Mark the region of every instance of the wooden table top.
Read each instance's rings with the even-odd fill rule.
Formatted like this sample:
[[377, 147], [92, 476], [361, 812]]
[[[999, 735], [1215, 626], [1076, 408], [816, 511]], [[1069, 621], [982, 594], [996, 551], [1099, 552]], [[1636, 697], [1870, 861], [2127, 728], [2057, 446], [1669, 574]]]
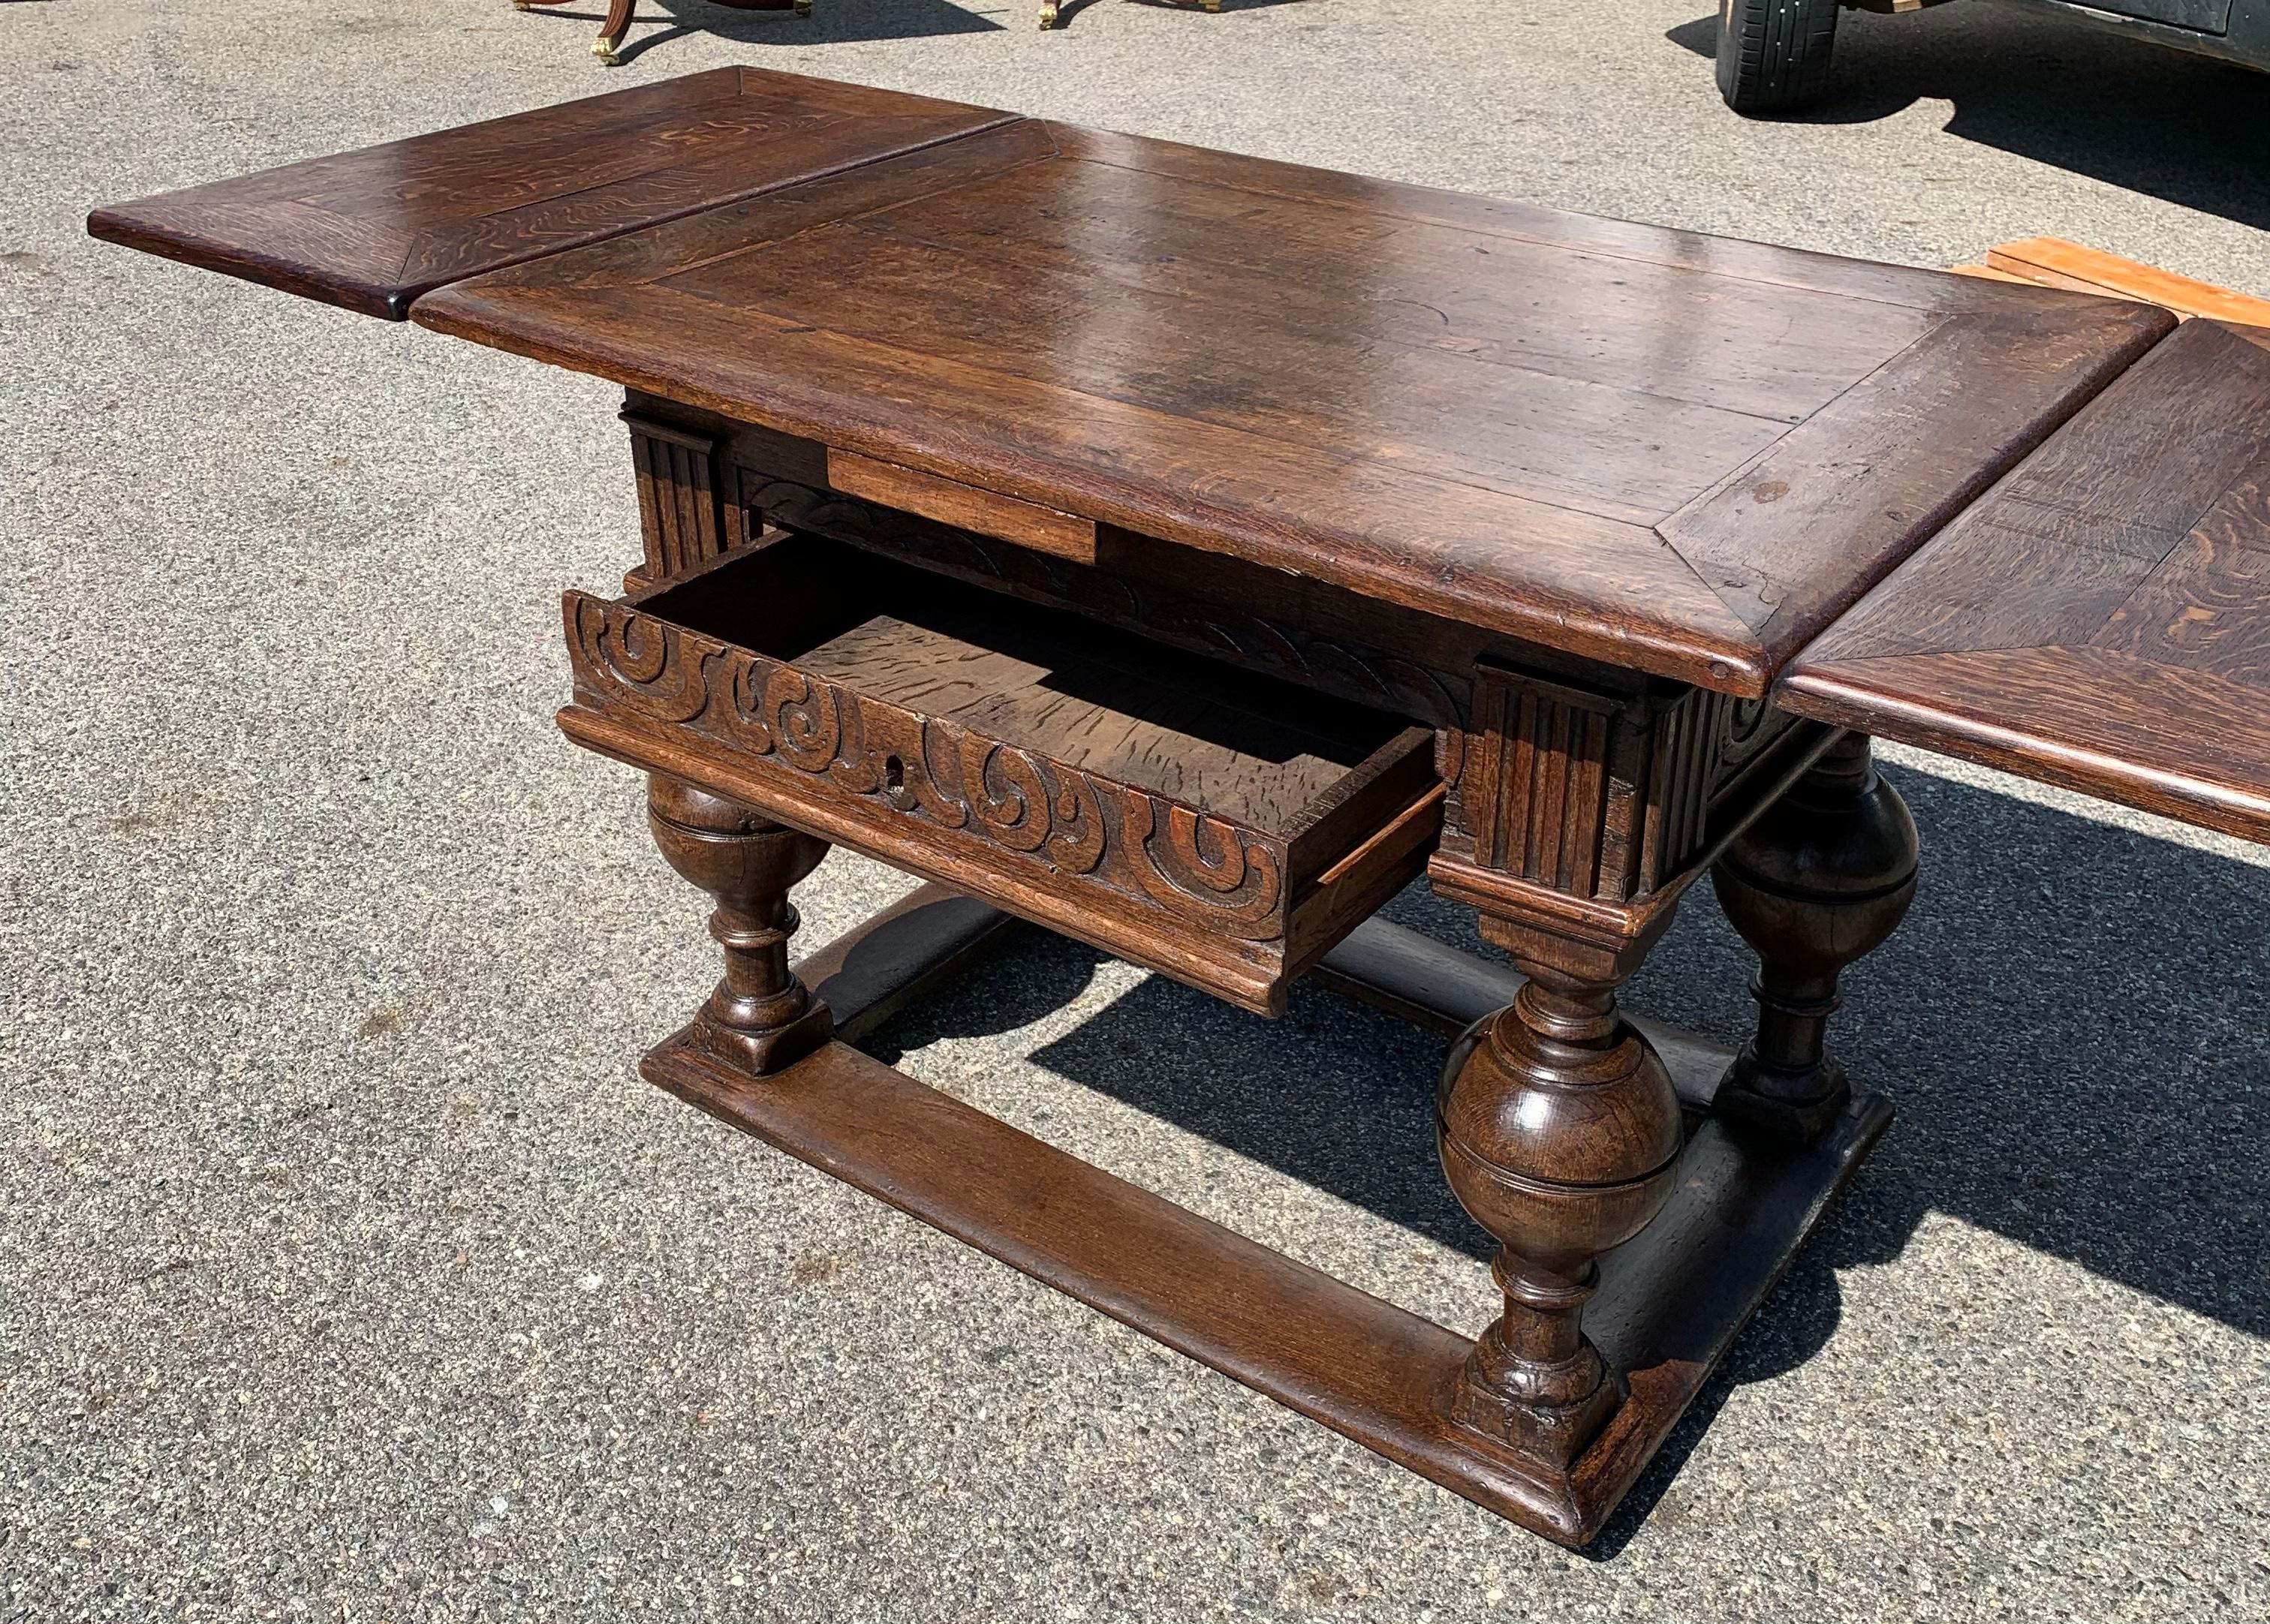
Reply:
[[729, 67], [96, 210], [88, 221], [92, 235], [385, 318], [404, 319], [417, 295], [454, 280], [1010, 120], [1012, 115], [835, 82]]
[[1796, 661], [1780, 686], [1783, 704], [1799, 713], [1963, 756], [2254, 840], [2270, 842], [2270, 330], [2201, 319], [2186, 323], [1901, 567]]
[[1358, 178], [753, 70], [728, 70], [102, 211], [96, 233], [368, 309], [612, 378], [640, 389], [1167, 542], [1218, 551], [1621, 667], [1761, 696], [1790, 656], [2170, 328], [2154, 308], [1829, 257]]

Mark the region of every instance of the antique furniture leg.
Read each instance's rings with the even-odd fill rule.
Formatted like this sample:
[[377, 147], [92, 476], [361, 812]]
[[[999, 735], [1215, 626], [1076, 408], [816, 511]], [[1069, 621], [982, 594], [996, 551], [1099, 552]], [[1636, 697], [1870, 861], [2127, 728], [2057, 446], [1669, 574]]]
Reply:
[[833, 1033], [829, 1011], [789, 968], [788, 945], [799, 923], [788, 891], [815, 868], [827, 853], [827, 843], [777, 824], [749, 806], [657, 772], [649, 777], [649, 829], [671, 868], [718, 901], [708, 928], [725, 953], [725, 975], [697, 1015], [693, 1028], [694, 1041], [750, 1074], [761, 1076], [778, 1071], [827, 1040]]
[[[609, 11], [592, 45], [591, 51], [605, 66], [619, 65], [619, 49], [633, 19], [635, 0], [610, 0]], [[812, 0], [716, 0], [716, 4], [736, 10], [791, 11], [801, 19], [812, 15]], [[568, 0], [512, 0], [515, 9], [524, 11], [538, 5], [564, 4]]]
[[[591, 47], [592, 53], [606, 66], [619, 65], [617, 52], [631, 22], [635, 0], [610, 0], [609, 11]], [[566, 4], [568, 0], [511, 0], [515, 10], [526, 11], [540, 5], [546, 6]]]
[[1437, 1123], [1443, 1166], [1460, 1204], [1501, 1242], [1492, 1273], [1504, 1297], [1504, 1313], [1480, 1337], [1447, 1399], [1451, 1418], [1507, 1445], [1545, 1473], [1562, 1478], [1628, 1396], [1623, 1375], [1605, 1366], [1579, 1318], [1599, 1280], [1595, 1258], [1636, 1235], [1660, 1211], [1670, 1193], [1684, 1136], [1680, 1103], [1662, 1059], [1619, 1012], [1614, 994], [1671, 916], [1667, 908], [1652, 918], [1644, 937], [1605, 951], [1571, 941], [1539, 923], [1484, 919], [1484, 934], [1509, 952], [1527, 979], [1513, 1000], [1454, 1047], [1441, 1092]]
[[[1480, 1336], [1431, 1323], [1210, 1223], [908, 1077], [853, 1046], [863, 1032], [999, 938], [1000, 915], [949, 894], [956, 880], [1050, 927], [1109, 928], [1104, 910], [1068, 920], [1041, 887], [1003, 886], [991, 843], [923, 854], [887, 838], [920, 808], [911, 763], [960, 841], [938, 774], [1007, 745], [924, 752], [873, 693], [842, 693], [699, 632], [708, 611], [822, 545], [794, 536], [731, 550], [615, 606], [568, 595], [577, 700], [560, 717], [570, 738], [650, 773], [656, 836], [674, 866], [716, 897], [728, 976], [696, 1020], [646, 1056], [642, 1074], [708, 1113], [799, 1157], [1550, 1539], [1579, 1546], [1596, 1536], [1890, 1117], [1881, 1098], [1859, 1098], [1810, 1143], [1746, 1141], [1710, 1110], [1732, 1055], [1625, 1019], [1614, 997], [1720, 849], [1830, 748], [1836, 730], [1772, 715], [1747, 722], [1721, 697], [1661, 685], [1600, 693], [1484, 664], [1457, 775], [1458, 810], [1429, 866], [1438, 891], [1474, 906], [1516, 968], [1441, 960], [1384, 926], [1362, 925], [1318, 967], [1333, 983], [1434, 1027], [1468, 1022], [1437, 1100], [1442, 1157], [1454, 1191], [1498, 1240], [1499, 1314]], [[816, 997], [787, 968], [788, 893], [824, 848], [776, 823], [783, 816], [940, 882], [801, 966]], [[1169, 961], [1131, 938], [1129, 951], [1259, 1005], [1229, 970], [1191, 953]], [[879, 754], [886, 760], [870, 814], [847, 811]], [[843, 1028], [828, 1042], [829, 1005], [840, 998]], [[1386, 760], [1438, 762], [1396, 745]]]
[[1845, 733], [1789, 791], [1732, 842], [1711, 870], [1714, 886], [1727, 917], [1761, 957], [1753, 990], [1761, 1010], [1757, 1030], [1731, 1066], [1714, 1108], [1721, 1116], [1787, 1139], [1810, 1140], [1844, 1111], [1851, 1091], [1840, 1064], [1825, 1052], [1827, 1021], [1839, 1005], [1838, 973], [1885, 941], [1903, 918], [1913, 898], [1918, 851], [1916, 830], [1903, 800], [1873, 766], [1867, 735]]
[[619, 49], [632, 21], [635, 0], [610, 0], [609, 10], [591, 48], [592, 54], [606, 66], [619, 65]]

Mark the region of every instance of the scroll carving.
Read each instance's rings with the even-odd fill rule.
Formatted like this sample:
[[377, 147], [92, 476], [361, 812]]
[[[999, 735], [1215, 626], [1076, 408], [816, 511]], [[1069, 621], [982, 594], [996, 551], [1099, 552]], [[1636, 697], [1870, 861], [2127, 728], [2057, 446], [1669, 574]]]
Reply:
[[1266, 943], [1281, 937], [1287, 858], [1281, 842], [1212, 814], [1079, 771], [938, 718], [918, 716], [772, 659], [580, 593], [568, 595], [566, 618], [579, 699], [595, 707], [685, 729], [738, 755], [798, 776], [802, 793], [863, 805], [870, 813], [952, 834], [954, 844], [983, 843], [990, 863], [1044, 872], [1064, 881], [1107, 886], [1128, 901], [1213, 935]]
[[679, 629], [644, 617], [611, 618], [601, 602], [578, 595], [570, 603], [568, 634], [579, 661], [603, 666], [609, 671], [617, 695], [623, 707], [659, 722], [683, 723], [700, 714], [709, 702], [706, 656], [687, 652]]

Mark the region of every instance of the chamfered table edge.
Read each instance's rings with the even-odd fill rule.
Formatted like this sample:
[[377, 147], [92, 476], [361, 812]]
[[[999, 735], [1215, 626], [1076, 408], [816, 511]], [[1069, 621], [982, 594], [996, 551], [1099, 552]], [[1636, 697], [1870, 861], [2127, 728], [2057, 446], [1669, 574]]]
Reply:
[[2014, 723], [1992, 720], [1868, 685], [1833, 663], [1806, 669], [1802, 650], [1774, 686], [1773, 703], [1790, 713], [1986, 767], [2250, 842], [2270, 845], [2270, 796], [2167, 764], [2153, 765]]
[[179, 196], [178, 189], [93, 209], [85, 220], [89, 237], [381, 319], [407, 322], [417, 299], [457, 283], [594, 245], [710, 211], [737, 205], [775, 191], [822, 180], [1023, 121], [1024, 115], [1003, 113], [959, 130], [775, 176], [744, 189], [654, 211], [567, 241], [501, 253], [475, 267], [428, 278], [381, 282], [345, 268], [330, 270], [259, 252], [251, 248], [183, 228], [164, 226], [137, 219], [134, 211], [139, 205]]

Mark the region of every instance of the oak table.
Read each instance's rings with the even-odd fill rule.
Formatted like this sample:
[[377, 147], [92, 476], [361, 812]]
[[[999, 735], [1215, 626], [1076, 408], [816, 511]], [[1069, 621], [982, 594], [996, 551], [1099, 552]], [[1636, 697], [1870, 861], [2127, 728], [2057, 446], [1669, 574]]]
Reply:
[[[1924, 740], [1976, 723], [1994, 760], [2148, 799], [2261, 829], [2262, 712], [2200, 675], [2206, 641], [2260, 679], [2262, 629], [2201, 634], [2177, 600], [2259, 604], [2261, 554], [2185, 526], [2211, 504], [2259, 533], [2266, 355], [2253, 339], [2139, 304], [1855, 262], [1377, 182], [775, 73], [730, 69], [97, 211], [95, 234], [621, 383], [644, 540], [622, 592], [568, 592], [569, 738], [646, 773], [651, 831], [669, 863], [713, 898], [726, 976], [690, 1024], [645, 1057], [650, 1080], [1526, 1526], [1571, 1546], [1595, 1535], [1890, 1116], [1826, 1049], [1840, 972], [1895, 927], [1914, 890], [1915, 829], [1869, 757], [1867, 728]], [[879, 1021], [979, 955], [1016, 916], [1270, 1015], [1304, 975], [1454, 1039], [1435, 1106], [1445, 1175], [1497, 1242], [1495, 1316], [1477, 1337], [1437, 1325], [1243, 1239], [916, 1083], [855, 1046]], [[1625, 1016], [1616, 995], [1702, 876], [1760, 958], [1756, 1034], [1736, 1053]], [[792, 889], [834, 843], [879, 856], [928, 882], [903, 903], [791, 968]], [[1510, 961], [1486, 964], [1369, 917], [1421, 871]], [[2148, 671], [2170, 718], [2145, 738], [2053, 742], [2088, 691]], [[2220, 779], [2173, 736], [2204, 693], [2256, 753], [2251, 788]], [[2171, 428], [2154, 469], [2105, 451], [2143, 416]]]

